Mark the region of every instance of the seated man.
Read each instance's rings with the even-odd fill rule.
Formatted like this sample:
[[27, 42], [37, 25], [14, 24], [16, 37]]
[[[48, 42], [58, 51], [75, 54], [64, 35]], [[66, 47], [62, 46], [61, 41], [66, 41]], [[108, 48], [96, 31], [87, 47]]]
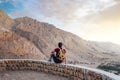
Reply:
[[54, 62], [57, 63], [62, 63], [65, 59], [65, 65], [66, 63], [66, 50], [62, 48], [62, 44], [63, 45], [60, 41], [58, 44], [58, 48], [54, 49], [54, 51], [52, 51], [50, 57], [49, 61], [51, 61], [52, 58]]

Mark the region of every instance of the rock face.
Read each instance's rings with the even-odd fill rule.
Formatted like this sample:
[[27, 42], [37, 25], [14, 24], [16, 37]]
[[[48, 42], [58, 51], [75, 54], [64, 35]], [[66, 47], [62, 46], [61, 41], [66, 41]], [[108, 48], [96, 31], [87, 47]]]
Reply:
[[2, 10], [0, 10], [0, 27], [4, 27], [5, 28], [10, 29], [10, 28], [14, 22], [14, 20], [13, 20]]
[[32, 43], [26, 39], [12, 32], [0, 30], [0, 58], [2, 59], [6, 59], [4, 58], [9, 59], [14, 59], [12, 58], [16, 59], [20, 58], [33, 59], [43, 59], [46, 57], [43, 55], [42, 54], [36, 46]]
[[[93, 64], [93, 67], [95, 67], [101, 63], [105, 61], [114, 60], [117, 56], [113, 54], [104, 54], [98, 47], [96, 51], [96, 46], [85, 40], [84, 40], [77, 36], [71, 33], [63, 31], [64, 30], [59, 29], [52, 25], [47, 23], [40, 22], [36, 20], [26, 17], [14, 19], [9, 18], [3, 11], [0, 11], [0, 26], [3, 26], [1, 27], [0, 28], [1, 30], [0, 35], [1, 39], [0, 37], [1, 42], [0, 43], [1, 48], [0, 50], [1, 54], [0, 52], [1, 57], [0, 58], [33, 58], [34, 56], [34, 59], [44, 59], [44, 58], [48, 59], [49, 56], [51, 51], [56, 47], [57, 47], [58, 42], [63, 42], [64, 44], [64, 48], [66, 48], [67, 52], [67, 57], [69, 62], [71, 62], [83, 64], [88, 66], [89, 65]], [[4, 56], [3, 57], [3, 52], [6, 55]], [[4, 30], [8, 31], [8, 32], [4, 32]], [[16, 56], [14, 55], [19, 56], [21, 57], [15, 57]], [[4, 38], [6, 39], [5, 41], [3, 40]], [[5, 24], [4, 22], [5, 20]], [[5, 33], [5, 35], [3, 34]], [[6, 36], [7, 34], [7, 38]], [[22, 56], [20, 56], [21, 54]], [[118, 61], [117, 59], [116, 61]]]

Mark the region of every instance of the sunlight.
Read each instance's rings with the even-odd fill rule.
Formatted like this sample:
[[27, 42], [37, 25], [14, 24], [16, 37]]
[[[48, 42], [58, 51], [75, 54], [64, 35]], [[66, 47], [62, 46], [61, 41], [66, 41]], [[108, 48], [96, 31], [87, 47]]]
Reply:
[[114, 0], [99, 0], [102, 2], [106, 3]]

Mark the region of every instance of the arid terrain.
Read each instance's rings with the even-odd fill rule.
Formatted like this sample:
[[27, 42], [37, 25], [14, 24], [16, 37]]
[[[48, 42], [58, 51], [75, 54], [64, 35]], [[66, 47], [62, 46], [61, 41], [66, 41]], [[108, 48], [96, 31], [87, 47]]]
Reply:
[[69, 80], [69, 79], [64, 77], [52, 75], [53, 74], [48, 74], [39, 72], [31, 71], [8, 71], [0, 73], [0, 80]]
[[4, 59], [33, 59], [48, 60], [50, 53], [57, 45], [58, 42], [63, 42], [65, 48], [67, 52], [67, 55], [68, 63], [74, 64], [78, 64], [95, 68], [102, 63], [106, 62], [110, 62], [114, 61], [115, 62], [119, 62], [120, 60], [120, 46], [112, 43], [100, 42], [102, 43], [98, 42], [88, 41], [81, 38], [69, 32], [64, 31], [55, 27], [54, 25], [42, 22], [40, 22], [34, 19], [28, 17], [24, 17], [15, 19], [10, 18], [4, 11], [0, 10], [0, 58], [2, 59], [6, 58]]

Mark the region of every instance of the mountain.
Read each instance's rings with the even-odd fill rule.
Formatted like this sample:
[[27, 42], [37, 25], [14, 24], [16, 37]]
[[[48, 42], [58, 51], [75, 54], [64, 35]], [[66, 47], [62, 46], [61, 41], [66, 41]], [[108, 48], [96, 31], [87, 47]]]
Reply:
[[91, 46], [95, 47], [95, 49], [100, 51], [101, 49], [101, 52], [105, 53], [114, 54], [120, 54], [120, 45], [114, 44], [110, 42], [94, 42], [90, 41], [89, 44], [90, 42]]
[[[40, 59], [44, 59], [48, 60], [50, 53], [56, 47], [57, 47], [58, 42], [62, 42], [64, 43], [64, 47], [67, 51], [67, 58], [70, 63], [75, 63], [79, 64], [93, 67], [97, 67], [100, 64], [107, 61], [120, 61], [119, 58], [120, 57], [116, 54], [109, 54], [102, 52], [105, 51], [107, 51], [107, 49], [103, 50], [104, 48], [105, 47], [101, 48], [101, 44], [100, 44], [96, 42], [92, 42], [84, 40], [81, 38], [69, 32], [64, 31], [55, 27], [54, 25], [42, 22], [40, 22], [34, 19], [28, 17], [24, 17], [15, 19], [12, 19], [8, 16], [3, 12], [4, 11], [0, 12], [1, 16], [3, 15], [5, 17], [0, 18], [2, 20], [0, 21], [1, 31], [0, 36], [4, 36], [2, 37], [0, 37], [0, 46], [1, 44], [0, 53], [1, 58], [24, 58]], [[9, 20], [10, 21], [6, 21], [5, 20], [6, 24], [3, 24], [5, 19]], [[4, 40], [1, 40], [5, 38], [5, 42]], [[8, 35], [8, 37], [5, 36]], [[1, 56], [4, 55], [6, 56]], [[22, 57], [21, 55], [22, 53]], [[15, 57], [16, 56], [18, 57]], [[34, 55], [34, 58], [33, 57]]]
[[0, 27], [4, 27], [5, 28], [10, 29], [10, 28], [14, 22], [14, 20], [13, 20], [2, 10], [0, 10]]
[[18, 35], [11, 31], [11, 29], [13, 26], [13, 24], [15, 24], [14, 20], [9, 17], [3, 10], [0, 10], [0, 58], [2, 59], [6, 58], [4, 59], [11, 59], [16, 58], [14, 59], [21, 58], [36, 59], [45, 59], [45, 55], [43, 55], [35, 45], [25, 38]]
[[[20, 36], [15, 34], [12, 32], [6, 31], [4, 30], [0, 30], [0, 58], [3, 59], [14, 59], [12, 58], [16, 59], [20, 58], [35, 59], [41, 59], [39, 58], [43, 59], [46, 57], [43, 55], [42, 54], [36, 46], [32, 43], [26, 39]], [[34, 56], [33, 54], [34, 52]]]

